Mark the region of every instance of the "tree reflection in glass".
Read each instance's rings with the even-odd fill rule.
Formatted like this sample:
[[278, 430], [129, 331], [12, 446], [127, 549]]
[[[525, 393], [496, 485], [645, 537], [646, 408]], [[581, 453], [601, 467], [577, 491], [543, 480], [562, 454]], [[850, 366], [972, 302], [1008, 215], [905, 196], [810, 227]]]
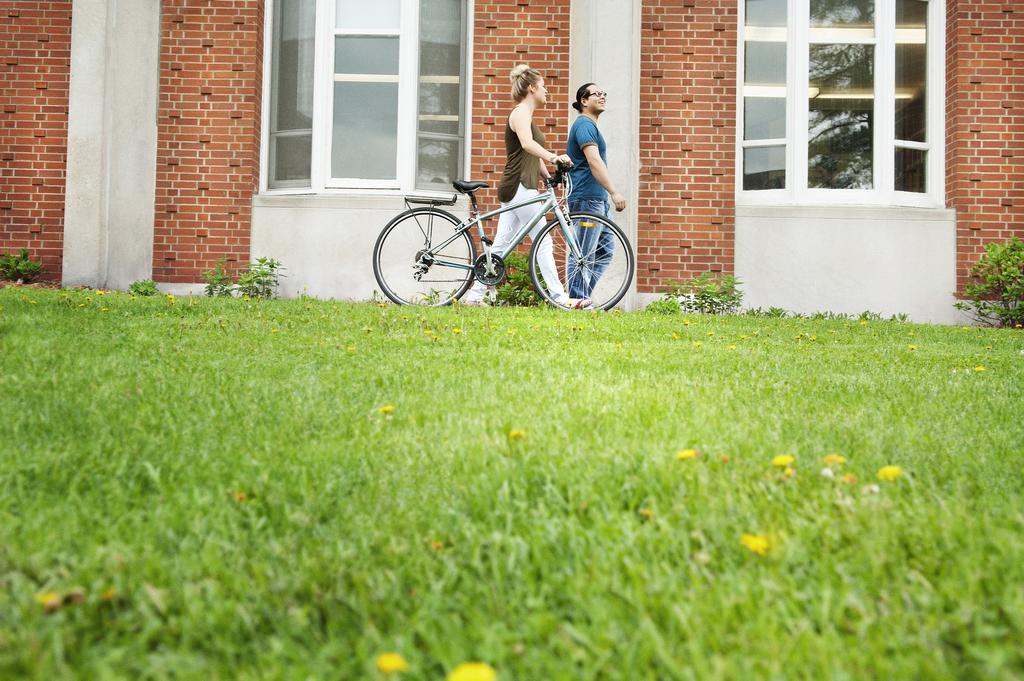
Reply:
[[872, 170], [874, 101], [873, 92], [873, 46], [857, 44], [810, 45], [809, 74], [808, 162], [808, 186], [812, 188], [867, 189], [873, 186]]
[[874, 0], [810, 0], [810, 26], [815, 27], [830, 27], [859, 28], [874, 27]]

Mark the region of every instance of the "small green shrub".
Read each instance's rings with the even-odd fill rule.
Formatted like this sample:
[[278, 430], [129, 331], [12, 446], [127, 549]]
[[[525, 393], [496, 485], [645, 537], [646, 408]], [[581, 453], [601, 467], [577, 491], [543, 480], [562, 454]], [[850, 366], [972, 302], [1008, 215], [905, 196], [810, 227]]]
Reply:
[[276, 297], [279, 280], [282, 276], [279, 271], [283, 269], [281, 262], [271, 258], [258, 258], [255, 263], [251, 263], [249, 267], [240, 274], [236, 287], [237, 292], [242, 296], [252, 298], [263, 298], [268, 299]]
[[530, 307], [539, 305], [541, 300], [533, 287], [529, 274], [527, 261], [526, 257], [516, 252], [512, 252], [505, 259], [507, 270], [507, 277], [505, 282], [496, 290], [495, 306], [511, 306]]
[[646, 312], [658, 314], [680, 314], [682, 309], [677, 299], [666, 297], [649, 304], [645, 309]]
[[1015, 236], [1007, 243], [992, 242], [986, 245], [985, 253], [971, 269], [971, 275], [977, 280], [964, 286], [964, 294], [969, 300], [955, 303], [955, 308], [970, 312], [978, 322], [993, 326], [1013, 326], [1024, 323], [1024, 242]]
[[38, 276], [43, 270], [42, 264], [31, 260], [26, 249], [20, 249], [18, 253], [9, 253], [0, 258], [0, 278], [15, 281], [30, 282]]
[[677, 283], [668, 283], [664, 299], [675, 299], [679, 304], [682, 312], [706, 314], [735, 314], [741, 305], [743, 294], [739, 289], [740, 282], [735, 276], [729, 275], [716, 276], [709, 272], [705, 272], [692, 279]]
[[146, 297], [155, 296], [159, 294], [159, 291], [155, 282], [150, 279], [144, 279], [133, 282], [128, 289], [128, 293], [135, 296]]
[[[759, 318], [775, 318], [780, 319], [792, 316], [799, 316], [794, 313], [792, 314], [783, 308], [779, 307], [762, 308], [759, 307], [755, 308], [750, 308], [744, 311], [743, 315]], [[821, 314], [828, 314], [826, 313], [818, 313]]]
[[227, 271], [225, 259], [221, 258], [217, 263], [214, 269], [206, 272], [203, 275], [206, 285], [204, 292], [207, 297], [222, 297], [231, 296], [235, 286], [231, 274]]

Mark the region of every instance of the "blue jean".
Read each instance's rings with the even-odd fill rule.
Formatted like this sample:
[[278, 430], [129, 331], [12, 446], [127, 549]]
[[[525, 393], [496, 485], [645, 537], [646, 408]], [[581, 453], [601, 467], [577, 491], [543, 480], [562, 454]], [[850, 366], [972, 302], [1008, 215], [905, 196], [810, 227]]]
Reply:
[[[569, 297], [577, 299], [590, 297], [600, 278], [610, 263], [614, 254], [615, 240], [610, 230], [601, 225], [583, 226], [578, 223], [573, 225], [583, 258], [583, 263], [577, 263], [576, 258], [570, 253], [567, 262], [566, 282]], [[607, 199], [569, 199], [569, 212], [583, 211], [604, 217], [610, 216], [611, 204]]]

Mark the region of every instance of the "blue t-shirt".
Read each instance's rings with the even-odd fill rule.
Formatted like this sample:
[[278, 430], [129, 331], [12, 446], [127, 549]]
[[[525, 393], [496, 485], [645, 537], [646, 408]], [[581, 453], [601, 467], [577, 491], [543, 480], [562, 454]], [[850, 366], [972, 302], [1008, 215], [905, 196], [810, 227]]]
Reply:
[[584, 147], [593, 144], [597, 145], [600, 157], [607, 165], [605, 141], [597, 126], [592, 119], [585, 115], [580, 115], [572, 125], [568, 135], [567, 154], [573, 162], [573, 166], [570, 171], [570, 175], [572, 182], [571, 200], [590, 199], [607, 200], [607, 192], [593, 176], [589, 163], [584, 153]]

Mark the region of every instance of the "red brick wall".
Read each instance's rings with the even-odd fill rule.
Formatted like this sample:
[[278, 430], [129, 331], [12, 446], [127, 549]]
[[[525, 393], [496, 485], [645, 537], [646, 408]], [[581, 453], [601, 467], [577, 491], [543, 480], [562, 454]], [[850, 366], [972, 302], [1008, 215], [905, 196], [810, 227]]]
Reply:
[[[546, 106], [536, 112], [534, 120], [545, 136], [546, 148], [555, 153], [564, 153], [568, 126], [569, 90], [576, 91], [569, 83], [569, 0], [476, 0], [475, 5], [473, 45], [472, 138], [472, 157], [468, 175], [471, 179], [489, 182], [493, 188], [477, 194], [482, 199], [481, 208], [489, 210], [498, 207], [496, 190], [505, 162], [504, 131], [508, 115], [513, 106], [509, 73], [516, 64], [526, 63], [543, 73], [548, 96]], [[496, 219], [487, 229], [492, 234], [496, 226]]]
[[263, 27], [263, 0], [164, 0], [162, 10], [156, 198], [153, 279], [164, 282], [196, 282], [221, 258], [240, 263], [247, 263], [250, 253], [251, 204], [259, 178]]
[[43, 263], [45, 280], [60, 280], [62, 266], [71, 30], [71, 1], [44, 0], [36, 1], [0, 0], [0, 179], [0, 254], [26, 247], [34, 259]]
[[640, 182], [637, 279], [640, 292], [656, 292], [665, 281], [690, 277], [705, 271], [732, 272], [734, 264], [735, 198], [737, 3], [726, 0], [645, 0], [642, 7], [640, 109]]
[[969, 268], [979, 259], [987, 242], [1008, 240], [1013, 234], [1024, 239], [1024, 3], [1007, 0], [947, 0], [947, 91], [946, 184], [947, 204], [957, 210], [957, 284], [960, 291], [969, 278]]

